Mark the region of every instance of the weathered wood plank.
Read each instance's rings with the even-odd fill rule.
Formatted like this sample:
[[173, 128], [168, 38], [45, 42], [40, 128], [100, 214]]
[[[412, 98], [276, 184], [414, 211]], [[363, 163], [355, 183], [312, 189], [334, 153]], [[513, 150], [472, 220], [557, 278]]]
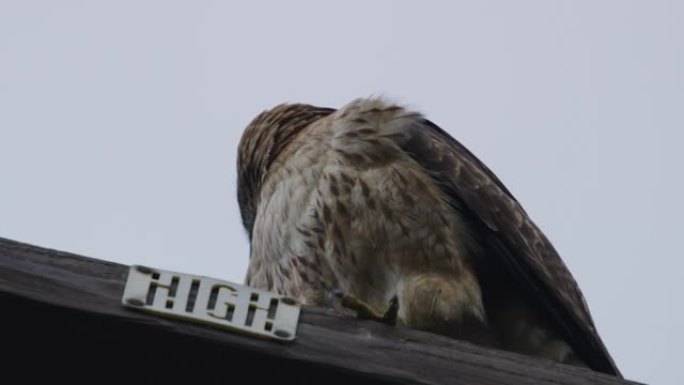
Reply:
[[[89, 381], [96, 375], [99, 383], [153, 383], [186, 381], [212, 383], [262, 383], [287, 380], [303, 384], [375, 383], [382, 384], [635, 384], [606, 375], [506, 352], [487, 349], [433, 334], [340, 316], [325, 309], [305, 307], [302, 313], [296, 342], [288, 344], [245, 337], [204, 326], [163, 319], [125, 309], [120, 304], [128, 266], [42, 248], [0, 238], [0, 303], [4, 325], [0, 330], [4, 350], [16, 352], [6, 363], [9, 370], [4, 376], [26, 384], [41, 378]], [[23, 371], [16, 368], [27, 361], [44, 369], [38, 371]]]

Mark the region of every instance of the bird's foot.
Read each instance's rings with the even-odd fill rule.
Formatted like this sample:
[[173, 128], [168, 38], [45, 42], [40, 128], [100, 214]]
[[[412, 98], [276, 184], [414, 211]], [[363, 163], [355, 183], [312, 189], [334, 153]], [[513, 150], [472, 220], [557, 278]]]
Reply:
[[334, 289], [329, 292], [329, 306], [335, 309], [343, 308], [355, 311], [358, 318], [365, 319], [369, 319], [385, 323], [392, 325], [396, 325], [399, 307], [398, 299], [396, 295], [391, 298], [388, 307], [384, 313], [381, 313], [374, 309], [368, 304], [352, 295], [347, 294], [338, 289]]

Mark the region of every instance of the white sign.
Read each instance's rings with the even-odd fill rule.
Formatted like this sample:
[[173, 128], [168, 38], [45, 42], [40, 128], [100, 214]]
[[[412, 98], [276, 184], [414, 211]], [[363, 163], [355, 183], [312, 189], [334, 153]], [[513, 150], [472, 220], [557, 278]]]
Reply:
[[300, 305], [293, 299], [266, 291], [211, 278], [166, 271], [140, 266], [131, 266], [123, 295], [122, 302], [125, 306], [158, 315], [206, 324], [251, 335], [289, 341], [294, 340], [300, 311]]

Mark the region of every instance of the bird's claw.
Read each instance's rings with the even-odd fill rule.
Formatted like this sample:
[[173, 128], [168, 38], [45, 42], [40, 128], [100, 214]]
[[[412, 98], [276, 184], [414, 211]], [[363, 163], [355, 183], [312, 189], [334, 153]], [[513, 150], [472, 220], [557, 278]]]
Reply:
[[398, 299], [396, 295], [391, 298], [388, 309], [383, 313], [378, 312], [365, 302], [352, 295], [347, 294], [339, 289], [331, 289], [328, 294], [328, 301], [329, 307], [339, 311], [340, 307], [344, 309], [355, 311], [358, 318], [365, 319], [369, 319], [385, 323], [392, 325], [396, 324], [399, 306]]

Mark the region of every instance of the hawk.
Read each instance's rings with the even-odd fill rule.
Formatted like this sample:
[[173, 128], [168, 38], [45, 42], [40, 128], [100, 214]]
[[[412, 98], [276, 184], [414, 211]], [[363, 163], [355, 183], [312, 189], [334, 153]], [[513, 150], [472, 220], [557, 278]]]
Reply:
[[305, 304], [324, 306], [336, 303], [344, 311], [390, 323], [425, 330], [484, 345], [584, 367], [621, 376], [597, 332], [580, 289], [553, 246], [501, 181], [463, 145], [421, 114], [376, 98], [357, 99], [338, 110], [303, 104], [283, 104], [260, 114], [248, 125], [240, 141], [238, 159], [238, 197], [243, 223], [252, 244], [245, 284], [293, 297]]

